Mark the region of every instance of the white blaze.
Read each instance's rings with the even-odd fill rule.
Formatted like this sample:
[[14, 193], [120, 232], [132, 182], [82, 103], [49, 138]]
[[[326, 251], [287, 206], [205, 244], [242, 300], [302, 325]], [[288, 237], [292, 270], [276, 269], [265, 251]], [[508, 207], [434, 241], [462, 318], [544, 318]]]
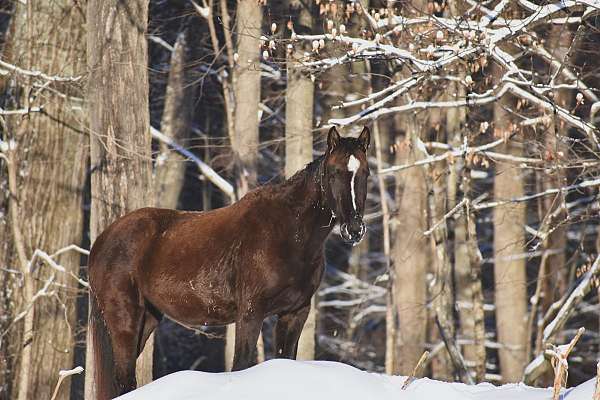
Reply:
[[360, 166], [360, 162], [354, 155], [350, 155], [347, 167], [349, 172], [352, 172], [351, 182], [350, 180], [351, 191], [352, 203], [355, 211], [357, 210], [355, 197], [355, 182], [356, 174]]

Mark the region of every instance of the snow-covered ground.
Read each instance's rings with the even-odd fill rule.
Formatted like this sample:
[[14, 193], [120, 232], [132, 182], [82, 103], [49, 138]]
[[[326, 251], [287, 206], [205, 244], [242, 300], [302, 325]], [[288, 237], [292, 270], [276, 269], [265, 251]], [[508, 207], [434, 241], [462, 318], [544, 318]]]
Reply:
[[[309, 400], [330, 400], [334, 399], [353, 400], [462, 400], [466, 399], [473, 400], [531, 400], [552, 399], [552, 389], [542, 389], [529, 387], [522, 384], [511, 384], [498, 387], [487, 383], [471, 386], [459, 383], [446, 383], [425, 378], [416, 380], [410, 384], [406, 390], [400, 390], [406, 377], [369, 373], [341, 363], [320, 361], [305, 362], [288, 360], [270, 360], [247, 370], [230, 373], [207, 373], [195, 371], [182, 371], [164, 377], [119, 398], [123, 400], [198, 400], [202, 399], [219, 400]], [[591, 400], [594, 392], [595, 378], [575, 388], [564, 390], [561, 395], [561, 399], [570, 400]]]

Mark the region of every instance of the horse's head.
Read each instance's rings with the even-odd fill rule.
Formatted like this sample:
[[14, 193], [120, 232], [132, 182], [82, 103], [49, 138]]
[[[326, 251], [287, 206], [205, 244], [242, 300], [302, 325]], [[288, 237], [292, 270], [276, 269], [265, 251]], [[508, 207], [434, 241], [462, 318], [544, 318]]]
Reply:
[[367, 179], [370, 173], [366, 154], [370, 141], [370, 130], [365, 127], [358, 138], [342, 138], [334, 127], [329, 130], [327, 142], [328, 147], [325, 159], [324, 182], [328, 205], [334, 213], [340, 224], [340, 232], [343, 239], [347, 242], [355, 244], [361, 241], [366, 231], [363, 216], [367, 192]]

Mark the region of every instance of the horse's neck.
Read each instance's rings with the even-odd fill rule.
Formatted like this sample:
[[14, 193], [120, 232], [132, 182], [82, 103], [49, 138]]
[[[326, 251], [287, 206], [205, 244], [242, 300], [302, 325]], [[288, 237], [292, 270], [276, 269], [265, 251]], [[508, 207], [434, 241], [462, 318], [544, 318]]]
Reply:
[[332, 211], [328, 206], [325, 197], [325, 193], [321, 179], [321, 169], [311, 170], [307, 169], [301, 172], [301, 176], [288, 182], [289, 187], [287, 193], [289, 203], [293, 204], [289, 211], [297, 214], [298, 222], [303, 225], [306, 231], [316, 234], [324, 240], [332, 229], [335, 222]]

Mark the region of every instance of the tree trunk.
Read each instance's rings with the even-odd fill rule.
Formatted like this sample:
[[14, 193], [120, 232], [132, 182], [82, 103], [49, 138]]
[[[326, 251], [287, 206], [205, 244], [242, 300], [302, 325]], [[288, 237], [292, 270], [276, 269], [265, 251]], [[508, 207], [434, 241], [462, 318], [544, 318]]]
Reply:
[[[82, 194], [85, 178], [87, 152], [82, 116], [74, 107], [81, 106], [80, 84], [66, 83], [48, 86], [71, 98], [46, 90], [40, 91], [39, 97], [43, 99], [45, 113], [31, 113], [27, 122], [20, 116], [14, 117], [7, 122], [17, 144], [15, 152], [16, 186], [14, 208], [18, 207], [18, 218], [10, 223], [17, 224], [23, 236], [22, 244], [25, 256], [29, 259], [37, 248], [50, 253], [71, 244], [80, 245], [82, 234]], [[53, 297], [39, 298], [24, 319], [26, 326], [21, 335], [24, 346], [21, 352], [16, 383], [17, 393], [12, 397], [20, 399], [50, 398], [60, 370], [72, 368], [75, 333], [75, 299], [78, 286], [69, 274], [56, 274], [55, 282], [65, 288], [57, 290], [58, 299]], [[27, 5], [17, 4], [14, 17], [14, 31], [11, 61], [23, 68], [43, 71], [51, 75], [80, 75], [84, 73], [85, 48], [81, 45], [84, 33], [84, 20], [71, 1], [59, 0], [52, 2], [32, 2]], [[12, 287], [16, 295], [23, 294], [18, 313], [31, 301], [31, 296], [42, 287], [51, 274], [47, 266], [40, 265], [33, 274], [26, 273], [23, 287], [9, 282], [7, 286]], [[79, 254], [67, 253], [55, 258], [69, 273], [79, 274]], [[23, 99], [39, 88], [30, 80], [17, 76], [16, 83], [25, 85], [20, 92]], [[65, 383], [57, 398], [68, 398], [70, 381]], [[57, 23], [61, 23], [62, 29], [54, 29]], [[8, 245], [15, 249], [14, 241]], [[15, 258], [11, 263], [19, 264]], [[9, 335], [16, 339], [20, 335]]]
[[[233, 70], [233, 84], [234, 104], [233, 109], [234, 131], [229, 133], [233, 153], [237, 196], [238, 200], [257, 184], [257, 166], [260, 122], [258, 116], [261, 91], [260, 68], [260, 42], [262, 18], [262, 6], [254, 0], [238, 0], [236, 15], [236, 53], [239, 58]], [[227, 371], [231, 369], [234, 351], [235, 331], [235, 325], [231, 324], [227, 326], [226, 340], [225, 363]]]
[[[286, 117], [285, 136], [285, 175], [287, 179], [313, 161], [313, 137], [312, 133], [313, 123], [314, 85], [310, 77], [302, 69], [299, 60], [307, 49], [303, 48], [297, 48], [287, 54], [287, 75], [286, 104], [285, 112]], [[311, 304], [311, 309], [299, 340], [297, 358], [303, 360], [313, 360], [315, 356], [316, 317], [315, 298], [313, 297]], [[311, 32], [312, 26], [312, 16], [310, 10], [305, 7], [297, 0], [291, 0], [289, 5], [292, 15], [298, 14], [298, 18], [294, 22], [294, 28], [297, 33]]]
[[[411, 374], [424, 350], [426, 338], [427, 317], [426, 302], [426, 274], [429, 258], [427, 241], [423, 234], [427, 225], [426, 204], [426, 192], [424, 172], [421, 167], [414, 167], [399, 173], [397, 178], [398, 182], [396, 191], [397, 217], [392, 249], [392, 258], [394, 275], [392, 297], [398, 321], [398, 328], [396, 334], [396, 358], [395, 373], [405, 375]], [[420, 157], [416, 152], [419, 128], [413, 118], [402, 121], [406, 139], [398, 147], [397, 163], [412, 163]]]
[[[185, 31], [178, 36], [172, 55], [161, 126], [161, 130], [163, 134], [173, 139], [178, 143], [185, 146], [185, 140], [189, 138], [193, 107], [193, 88], [186, 76], [185, 66], [188, 61], [189, 50]], [[184, 183], [186, 166], [185, 162], [186, 158], [177, 152], [171, 150], [166, 144], [161, 143], [155, 174], [156, 198], [157, 207], [170, 208], [177, 208], [179, 196]]]
[[[423, 352], [426, 341], [427, 325], [427, 304], [426, 275], [430, 259], [428, 240], [423, 234], [427, 226], [427, 190], [423, 167], [413, 167], [396, 174], [396, 200], [397, 206], [393, 223], [392, 247], [391, 251], [393, 276], [392, 287], [392, 300], [398, 323], [395, 340], [395, 360], [394, 373], [405, 375], [411, 374]], [[402, 142], [396, 141], [396, 164], [412, 163], [425, 156], [419, 152], [417, 145], [423, 125], [416, 115], [398, 115], [395, 119], [397, 130], [403, 133]], [[426, 2], [422, 0], [413, 0], [402, 3], [402, 12], [408, 16], [425, 9]], [[397, 75], [398, 80], [407, 77], [408, 71], [403, 71]], [[403, 96], [402, 101], [409, 102], [408, 96]], [[407, 35], [403, 40], [411, 40]]]
[[[127, 213], [144, 206], [153, 205], [154, 199], [151, 172], [151, 145], [149, 121], [146, 29], [148, 16], [148, 3], [143, 0], [133, 0], [125, 3], [117, 0], [88, 0], [87, 11], [88, 33], [88, 65], [89, 71], [88, 94], [91, 140], [91, 165], [92, 171], [91, 184], [92, 198], [90, 222], [92, 242], [110, 223]], [[86, 363], [88, 367], [86, 373], [86, 398], [95, 398], [93, 383], [92, 353], [88, 351]], [[144, 353], [151, 355], [152, 345], [147, 343]], [[151, 367], [144, 372], [145, 379], [151, 375]], [[88, 337], [88, 350], [92, 348]], [[152, 364], [145, 362], [148, 367]]]
[[260, 71], [260, 43], [262, 16], [262, 7], [254, 0], [238, 0], [236, 16], [237, 49], [238, 61], [233, 72], [233, 81], [235, 102], [234, 111], [234, 121], [235, 133], [232, 144], [237, 166], [236, 177], [238, 181], [239, 198], [257, 184], [257, 167], [259, 135], [259, 123], [258, 116], [261, 90]]
[[[525, 258], [521, 256], [525, 249], [524, 227], [525, 221], [525, 207], [522, 202], [494, 208], [493, 214], [494, 228], [494, 270], [496, 317], [496, 325], [498, 341], [502, 346], [499, 351], [501, 373], [503, 382], [517, 382], [521, 380], [525, 364], [527, 307], [526, 274]], [[524, 195], [523, 179], [520, 169], [513, 165], [497, 161], [495, 170], [494, 199], [502, 200]], [[518, 156], [523, 154], [521, 143], [516, 143], [514, 138], [508, 139], [511, 132], [510, 116], [503, 108], [510, 100], [503, 99], [494, 105], [494, 120], [496, 137], [507, 137], [507, 144], [503, 145], [502, 153]]]
[[[444, 179], [448, 166], [446, 162], [439, 162], [432, 165], [425, 165], [425, 175], [427, 190], [427, 205], [429, 220], [429, 229], [433, 229], [429, 237], [430, 239], [434, 279], [433, 283], [430, 287], [429, 297], [432, 305], [431, 316], [438, 323], [431, 324], [431, 341], [436, 344], [445, 337], [447, 346], [454, 346], [455, 338], [454, 304], [455, 300], [452, 276], [452, 266], [447, 246], [448, 238], [447, 221], [442, 220], [448, 209], [447, 181]], [[459, 371], [455, 371], [451, 358], [450, 348], [446, 347], [444, 351], [440, 352], [432, 361], [432, 378], [452, 382]], [[434, 137], [437, 142], [445, 142], [445, 132], [442, 128], [445, 124], [441, 110], [430, 110], [427, 124], [430, 128], [430, 137]], [[438, 224], [437, 228], [433, 228], [434, 224]]]
[[[474, 216], [468, 216], [466, 211], [456, 215], [454, 219], [454, 276], [456, 291], [456, 300], [460, 325], [459, 336], [470, 343], [463, 346], [463, 353], [465, 360], [473, 365], [474, 377], [475, 382], [482, 382], [485, 377], [485, 365], [486, 357], [484, 343], [483, 308], [482, 287], [480, 272], [481, 255], [478, 247], [475, 226]], [[448, 184], [448, 209], [452, 209], [457, 205], [459, 186], [465, 199], [469, 198], [471, 185], [470, 170], [464, 163], [464, 158], [457, 158], [449, 165]], [[446, 127], [448, 134], [448, 140], [454, 148], [459, 148], [463, 143], [463, 136], [468, 133], [464, 130], [466, 122], [466, 108], [457, 108], [448, 110], [446, 114]], [[451, 83], [451, 92], [457, 94], [457, 98], [462, 98], [466, 95], [462, 85]], [[470, 233], [468, 224], [472, 225]]]

